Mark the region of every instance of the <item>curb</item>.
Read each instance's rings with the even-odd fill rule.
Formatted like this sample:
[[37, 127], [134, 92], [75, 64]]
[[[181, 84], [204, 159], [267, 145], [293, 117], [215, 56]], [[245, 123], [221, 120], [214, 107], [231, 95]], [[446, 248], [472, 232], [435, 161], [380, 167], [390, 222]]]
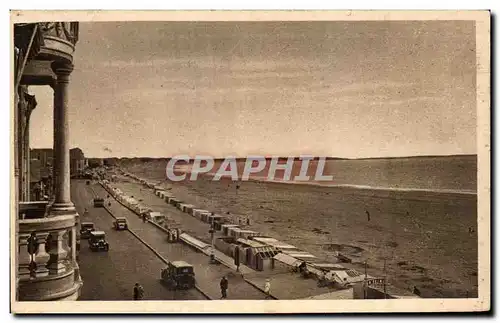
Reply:
[[[150, 245], [141, 238], [136, 233], [129, 229], [127, 229], [132, 235], [149, 249], [161, 260], [166, 264], [168, 264], [169, 263], [167, 259], [166, 259], [160, 254]], [[198, 285], [195, 285], [195, 289], [199, 292], [206, 298], [209, 300], [213, 299], [206, 293], [202, 290], [200, 288]], [[112, 216], [116, 220], [116, 216], [105, 206], [104, 208], [110, 216]]]
[[[243, 277], [245, 281], [246, 282], [250, 285], [264, 293], [265, 293], [263, 289], [255, 284], [244, 277]], [[275, 300], [279, 300], [279, 299], [271, 294], [269, 294], [270, 297]]]

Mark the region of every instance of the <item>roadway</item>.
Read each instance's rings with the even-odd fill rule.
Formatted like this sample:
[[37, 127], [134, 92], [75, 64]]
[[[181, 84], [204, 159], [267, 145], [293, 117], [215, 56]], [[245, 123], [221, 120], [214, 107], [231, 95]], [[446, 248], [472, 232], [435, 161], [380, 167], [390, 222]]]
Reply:
[[[195, 271], [197, 284], [201, 290], [213, 299], [220, 299], [220, 291], [219, 282], [223, 275], [229, 279], [228, 299], [265, 299], [265, 294], [261, 291], [247, 283], [240, 274], [229, 268], [221, 264], [217, 265], [209, 264], [209, 258], [200, 252], [182, 243], [168, 243], [166, 240], [166, 233], [150, 223], [145, 223], [134, 213], [123, 206], [115, 200], [111, 198], [111, 206], [106, 206], [115, 216], [128, 218], [129, 228], [143, 240], [156, 250], [161, 256], [171, 261], [178, 260], [183, 260], [193, 265]], [[143, 199], [145, 204], [150, 205], [148, 199], [155, 195], [149, 191], [138, 192], [140, 187], [138, 185], [132, 194], [138, 198]], [[182, 218], [178, 218], [183, 230], [189, 229], [189, 226], [193, 223], [184, 223], [183, 219], [190, 220], [196, 220], [182, 212]], [[101, 197], [106, 197], [108, 194], [101, 185], [92, 185], [92, 189]], [[163, 202], [162, 206], [169, 206]], [[170, 210], [177, 210], [171, 206]], [[205, 223], [204, 226], [205, 230], [208, 231]], [[156, 197], [156, 201], [161, 200]]]
[[[89, 221], [95, 223], [96, 229], [106, 231], [106, 238], [110, 246], [109, 252], [94, 252], [90, 251], [86, 240], [81, 239], [81, 249], [79, 255], [80, 272], [84, 283], [81, 292], [80, 300], [132, 300], [134, 283], [139, 282], [145, 289], [145, 300], [207, 300], [204, 296], [195, 289], [184, 291], [170, 291], [160, 283], [160, 270], [166, 266], [155, 254], [128, 231], [116, 231], [112, 229], [113, 217], [103, 208], [94, 208], [92, 204], [94, 185], [86, 185], [84, 180], [71, 180], [71, 191], [72, 199], [80, 215], [81, 222]], [[83, 216], [85, 207], [89, 211], [88, 215]]]

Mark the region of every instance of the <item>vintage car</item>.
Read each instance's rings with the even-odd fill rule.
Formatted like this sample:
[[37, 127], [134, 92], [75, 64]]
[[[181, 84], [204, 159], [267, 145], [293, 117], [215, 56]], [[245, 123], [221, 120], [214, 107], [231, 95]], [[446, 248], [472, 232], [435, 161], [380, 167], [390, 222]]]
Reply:
[[96, 199], [95, 197], [93, 201], [94, 207], [104, 207], [104, 199], [102, 198], [97, 197]]
[[81, 225], [80, 233], [80, 237], [83, 239], [87, 239], [90, 238], [90, 233], [94, 231], [95, 231], [95, 227], [94, 223], [90, 222], [82, 222]]
[[126, 218], [122, 217], [118, 217], [113, 223], [114, 229], [117, 230], [127, 230], [128, 228], [128, 223]]
[[195, 287], [195, 275], [193, 266], [188, 263], [184, 261], [174, 261], [169, 263], [167, 267], [161, 270], [161, 279], [162, 283], [166, 284], [169, 288], [174, 289], [189, 289]]
[[107, 251], [109, 250], [109, 245], [107, 241], [105, 239], [105, 232], [103, 231], [92, 231], [90, 234], [89, 242], [89, 246], [90, 250], [94, 251], [98, 251], [102, 250]]

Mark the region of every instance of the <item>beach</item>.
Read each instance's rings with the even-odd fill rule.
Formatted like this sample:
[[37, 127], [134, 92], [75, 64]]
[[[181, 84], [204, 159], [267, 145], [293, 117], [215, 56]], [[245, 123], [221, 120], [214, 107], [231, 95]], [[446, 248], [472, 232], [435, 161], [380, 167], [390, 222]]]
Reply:
[[369, 275], [378, 276], [387, 275], [390, 283], [399, 288], [412, 289], [414, 285], [421, 291], [422, 297], [477, 297], [477, 196], [473, 194], [462, 194], [427, 191], [361, 189], [350, 187], [337, 187], [287, 184], [258, 181], [234, 182], [230, 180], [211, 181], [209, 177], [200, 176], [197, 181], [169, 182], [165, 180], [165, 163], [160, 161], [125, 163], [123, 169], [166, 186], [181, 200], [226, 216], [250, 220], [252, 229], [294, 245], [315, 255], [320, 259], [333, 261], [336, 251], [348, 256], [353, 260], [352, 267], [361, 271], [367, 270]]

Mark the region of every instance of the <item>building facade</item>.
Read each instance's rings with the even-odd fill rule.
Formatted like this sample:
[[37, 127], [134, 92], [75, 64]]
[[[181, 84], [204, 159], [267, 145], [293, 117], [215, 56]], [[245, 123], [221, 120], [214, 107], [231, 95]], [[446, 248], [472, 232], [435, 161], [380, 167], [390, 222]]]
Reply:
[[[40, 23], [21, 23], [13, 25], [14, 83], [13, 103], [14, 149], [14, 183], [15, 213], [15, 246], [13, 251], [14, 271], [16, 279], [16, 301], [43, 301], [76, 300], [79, 296], [82, 282], [77, 261], [77, 254], [79, 217], [71, 200], [70, 191], [70, 163], [68, 117], [68, 89], [73, 68], [73, 55], [78, 38], [78, 22], [42, 22]], [[52, 164], [53, 170], [52, 182], [53, 198], [49, 201], [32, 201], [31, 188], [31, 152], [29, 148], [30, 113], [37, 107], [36, 98], [28, 92], [30, 86], [51, 86], [54, 94], [54, 140]], [[42, 163], [48, 164], [48, 154]]]
[[86, 164], [86, 160], [83, 151], [79, 148], [74, 148], [70, 150], [70, 172], [71, 176], [74, 176], [82, 174], [85, 168]]

